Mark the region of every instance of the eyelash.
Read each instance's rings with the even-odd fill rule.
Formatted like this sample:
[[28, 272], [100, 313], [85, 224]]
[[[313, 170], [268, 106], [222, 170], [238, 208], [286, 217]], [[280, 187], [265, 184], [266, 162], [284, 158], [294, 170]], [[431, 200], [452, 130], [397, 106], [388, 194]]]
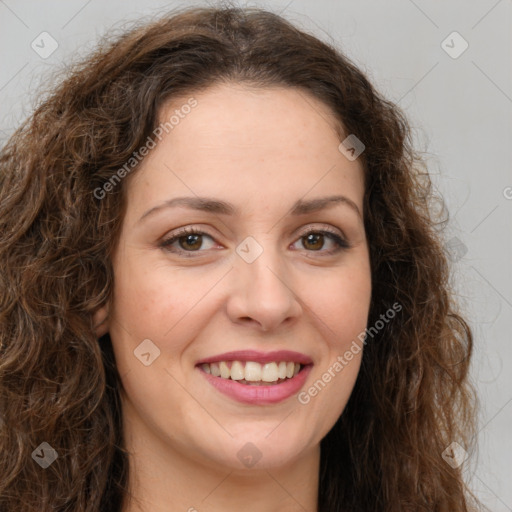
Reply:
[[[181, 248], [177, 250], [170, 247], [170, 246], [181, 238], [188, 235], [205, 235], [213, 240], [215, 238], [206, 232], [187, 227], [182, 229], [175, 233], [170, 237], [161, 241], [160, 247], [169, 252], [185, 254], [189, 257], [193, 257], [191, 254], [205, 252], [200, 250], [194, 251], [187, 251]], [[328, 236], [336, 245], [336, 247], [328, 251], [318, 251], [303, 249], [309, 252], [318, 253], [325, 255], [332, 255], [351, 247], [349, 243], [337, 233], [325, 228], [323, 229], [311, 229], [301, 234], [300, 239], [304, 238], [311, 234], [319, 234]]]

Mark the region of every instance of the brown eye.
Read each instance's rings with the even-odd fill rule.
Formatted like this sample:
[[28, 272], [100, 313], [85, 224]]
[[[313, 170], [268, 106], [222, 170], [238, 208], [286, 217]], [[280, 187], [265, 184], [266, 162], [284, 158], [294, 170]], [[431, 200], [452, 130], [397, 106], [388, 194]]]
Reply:
[[311, 233], [303, 237], [303, 244], [304, 248], [311, 250], [318, 250], [322, 248], [324, 244], [324, 235], [321, 233]]
[[203, 242], [201, 234], [190, 234], [183, 236], [179, 237], [178, 240], [180, 247], [185, 250], [199, 250]]
[[304, 249], [309, 252], [316, 252], [320, 256], [326, 255], [331, 255], [350, 248], [350, 243], [337, 233], [332, 232], [328, 230], [310, 230], [302, 235], [295, 243], [296, 244], [300, 243], [301, 247], [296, 247], [296, 249]]
[[161, 242], [160, 246], [167, 251], [175, 253], [179, 253], [183, 254], [196, 252], [201, 253], [208, 249], [212, 249], [215, 244], [213, 238], [206, 233], [190, 229], [183, 229]]

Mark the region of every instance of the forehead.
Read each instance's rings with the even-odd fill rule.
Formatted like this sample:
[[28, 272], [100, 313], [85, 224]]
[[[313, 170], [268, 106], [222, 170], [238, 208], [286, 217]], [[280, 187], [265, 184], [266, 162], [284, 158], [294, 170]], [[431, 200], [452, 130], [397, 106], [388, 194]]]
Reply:
[[[163, 124], [173, 117], [173, 126], [144, 160], [140, 170], [134, 176], [138, 195], [144, 194], [147, 200], [159, 198], [164, 192], [175, 196], [192, 192], [201, 195], [235, 195], [244, 200], [272, 190], [276, 192], [276, 199], [289, 195], [302, 196], [314, 188], [331, 191], [338, 187], [343, 192], [348, 188], [356, 196], [362, 195], [362, 169], [358, 161], [349, 161], [338, 150], [340, 140], [339, 123], [328, 106], [304, 91], [288, 87], [258, 88], [237, 84], [220, 84], [198, 93], [172, 99], [159, 112], [159, 122]], [[192, 108], [185, 108], [191, 97], [197, 104]]]
[[[259, 149], [280, 153], [284, 150], [294, 146], [296, 154], [306, 148], [321, 150], [337, 142], [340, 136], [339, 123], [329, 107], [306, 91], [289, 87], [258, 88], [243, 84], [230, 83], [216, 85], [194, 95], [198, 105], [172, 130], [177, 150], [181, 138], [187, 138], [193, 133], [195, 144], [211, 151], [215, 148], [219, 151], [230, 148], [233, 155], [240, 146], [246, 152], [255, 149], [248, 156], [258, 153]], [[184, 106], [188, 98], [175, 98], [160, 110], [159, 122], [163, 123]], [[311, 144], [313, 137], [315, 144]]]

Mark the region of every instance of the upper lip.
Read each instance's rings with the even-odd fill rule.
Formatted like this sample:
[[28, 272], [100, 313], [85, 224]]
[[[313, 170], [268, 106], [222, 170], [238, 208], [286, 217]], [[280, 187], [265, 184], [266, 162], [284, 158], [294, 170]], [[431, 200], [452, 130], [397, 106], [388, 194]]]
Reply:
[[252, 361], [260, 363], [279, 362], [293, 362], [305, 365], [312, 363], [312, 359], [308, 356], [302, 353], [287, 350], [283, 350], [267, 352], [263, 352], [255, 350], [242, 350], [240, 351], [232, 351], [216, 355], [202, 359], [196, 363], [197, 365], [207, 363], [211, 363], [223, 361]]

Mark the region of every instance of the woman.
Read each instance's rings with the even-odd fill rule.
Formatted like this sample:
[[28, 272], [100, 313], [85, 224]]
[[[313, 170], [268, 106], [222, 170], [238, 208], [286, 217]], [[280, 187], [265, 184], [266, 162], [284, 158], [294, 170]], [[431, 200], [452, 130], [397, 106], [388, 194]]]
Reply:
[[475, 435], [475, 393], [468, 380], [472, 334], [450, 298], [447, 266], [434, 215], [430, 214], [430, 180], [411, 144], [409, 126], [398, 108], [381, 97], [355, 65], [337, 51], [264, 10], [195, 8], [140, 26], [108, 42], [73, 69], [1, 151], [1, 385], [3, 409], [0, 503], [1, 511], [174, 511], [183, 510], [434, 511], [477, 510], [478, 503], [461, 478]]

